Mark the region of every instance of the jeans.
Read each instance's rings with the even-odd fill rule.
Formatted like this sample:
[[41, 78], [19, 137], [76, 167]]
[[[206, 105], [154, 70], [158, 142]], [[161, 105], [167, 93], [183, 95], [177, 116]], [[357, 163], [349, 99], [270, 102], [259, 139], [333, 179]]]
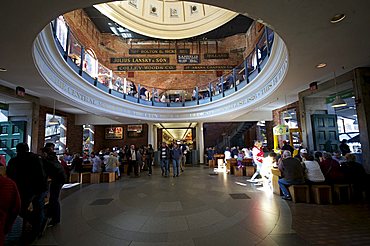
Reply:
[[290, 181], [289, 179], [289, 181], [283, 178], [282, 178], [278, 180], [278, 183], [281, 190], [284, 196], [290, 196], [290, 195], [289, 191], [287, 187], [290, 187], [288, 186], [298, 184], [302, 184], [305, 182], [301, 180], [296, 180]]
[[53, 224], [54, 223], [60, 223], [60, 217], [61, 212], [60, 209], [60, 205], [59, 198], [61, 189], [63, 185], [64, 184], [57, 183], [53, 183], [53, 181], [50, 185], [50, 193], [49, 202], [48, 217], [51, 218]]
[[160, 163], [161, 163], [162, 176], [164, 174], [166, 176], [168, 175], [169, 171], [169, 160], [167, 159], [161, 159]]
[[32, 214], [31, 225], [32, 223], [32, 232], [33, 236], [38, 236], [42, 231], [42, 225], [46, 222], [45, 219], [45, 210], [44, 212], [45, 196], [46, 198], [48, 192], [46, 191], [35, 196], [32, 202], [33, 209]]
[[173, 159], [173, 176], [177, 175], [178, 177], [179, 175], [179, 171], [180, 159]]

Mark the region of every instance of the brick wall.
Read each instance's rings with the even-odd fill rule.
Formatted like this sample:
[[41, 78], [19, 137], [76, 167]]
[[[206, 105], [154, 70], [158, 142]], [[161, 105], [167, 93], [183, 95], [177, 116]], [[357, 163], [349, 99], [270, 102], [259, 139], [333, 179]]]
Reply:
[[[143, 126], [142, 137], [128, 137], [127, 130], [127, 126], [129, 125], [98, 125], [94, 126], [95, 132], [94, 139], [95, 143], [94, 147], [94, 151], [99, 151], [103, 149], [117, 147], [122, 147], [125, 145], [129, 145], [133, 144], [137, 147], [148, 144], [148, 126], [147, 124], [143, 124]], [[113, 140], [105, 139], [105, 129], [112, 127], [123, 127], [123, 139], [118, 139]]]
[[[83, 133], [82, 126], [78, 125], [75, 125], [75, 115], [56, 110], [55, 114], [59, 116], [65, 117], [67, 130], [66, 133], [66, 145], [71, 153], [79, 152], [80, 154], [82, 151], [82, 143]], [[41, 149], [45, 143], [44, 139], [45, 137], [45, 132], [46, 114], [53, 114], [53, 109], [45, 106], [40, 106], [39, 115], [39, 120], [38, 145], [37, 149], [39, 154], [41, 154]]]
[[[125, 64], [110, 64], [110, 58], [117, 57], [134, 56], [128, 54], [129, 48], [189, 48], [191, 54], [200, 54], [200, 65], [237, 65], [242, 63], [244, 57], [246, 57], [255, 46], [255, 41], [262, 33], [261, 23], [253, 23], [247, 34], [239, 34], [219, 40], [215, 43], [206, 41], [198, 42], [187, 42], [173, 41], [165, 44], [161, 43], [140, 44], [132, 43], [110, 34], [101, 34], [85, 13], [81, 10], [76, 10], [64, 15], [65, 18], [72, 31], [80, 42], [84, 45], [86, 49], [91, 49], [96, 53], [100, 63], [114, 71], [118, 70], [116, 66]], [[204, 88], [209, 82], [217, 79], [216, 71], [183, 71], [183, 65], [177, 64], [176, 55], [151, 55], [154, 56], [161, 56], [171, 58], [169, 64], [178, 66], [176, 71], [135, 71], [134, 76], [129, 80], [141, 85], [149, 88], [153, 87], [161, 89], [175, 90], [190, 89], [190, 91], [196, 86]], [[230, 53], [229, 59], [203, 59], [203, 53]], [[127, 77], [127, 72], [117, 72], [118, 76]], [[145, 57], [145, 55], [137, 55], [137, 57]]]

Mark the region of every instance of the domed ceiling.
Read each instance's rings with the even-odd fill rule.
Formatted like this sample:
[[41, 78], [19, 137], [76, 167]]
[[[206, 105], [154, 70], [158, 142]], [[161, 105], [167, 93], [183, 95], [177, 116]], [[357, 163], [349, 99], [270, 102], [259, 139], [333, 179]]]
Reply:
[[238, 13], [212, 6], [203, 4], [188, 2], [173, 0], [128, 0], [126, 1], [118, 1], [95, 5], [93, 6], [100, 11], [100, 12], [120, 25], [125, 27], [140, 34], [156, 38], [167, 39], [184, 39], [200, 35], [216, 28], [228, 22], [238, 15]]

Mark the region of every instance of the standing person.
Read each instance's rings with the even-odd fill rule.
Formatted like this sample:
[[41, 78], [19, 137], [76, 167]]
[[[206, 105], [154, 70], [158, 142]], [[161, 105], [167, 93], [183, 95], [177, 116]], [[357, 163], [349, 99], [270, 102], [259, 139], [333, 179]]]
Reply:
[[184, 143], [183, 143], [180, 148], [182, 152], [182, 156], [180, 166], [181, 172], [184, 172], [185, 167], [186, 163], [186, 160], [187, 156], [186, 156], [189, 151], [189, 147]]
[[162, 173], [162, 177], [163, 176], [167, 177], [169, 173], [169, 163], [170, 153], [169, 148], [165, 142], [162, 142], [160, 149], [159, 148], [160, 154], [160, 161]]
[[294, 149], [290, 144], [289, 146], [289, 142], [286, 140], [283, 141], [283, 145], [281, 149], [281, 150], [285, 151], [286, 150], [290, 151], [293, 156]]
[[264, 153], [262, 149], [262, 142], [258, 140], [256, 140], [254, 146], [252, 150], [253, 159], [254, 163], [256, 166], [256, 171], [253, 175], [251, 179], [246, 181], [252, 182], [255, 182], [256, 177], [259, 175], [260, 175], [262, 167], [264, 155]]
[[231, 153], [229, 147], [226, 147], [225, 151], [224, 152], [225, 164], [227, 161], [227, 160], [232, 158], [231, 155]]
[[139, 175], [138, 168], [138, 164], [137, 162], [138, 158], [136, 148], [135, 150], [135, 145], [131, 145], [129, 150], [128, 150], [126, 154], [128, 162], [128, 169], [127, 174], [129, 177], [132, 171], [132, 167], [134, 169], [134, 173], [135, 177], [138, 177]]
[[93, 173], [100, 173], [102, 171], [101, 166], [102, 161], [101, 160], [98, 156], [97, 157], [93, 151], [91, 154], [92, 170]]
[[348, 153], [352, 153], [351, 152], [350, 148], [347, 143], [347, 139], [343, 139], [341, 142], [341, 144], [339, 146], [342, 156], [344, 156]]
[[0, 200], [0, 245], [2, 245], [5, 240], [5, 236], [11, 231], [13, 224], [16, 218], [20, 212], [21, 207], [21, 203], [20, 198], [17, 187], [14, 181], [8, 178], [4, 177], [0, 175], [0, 195], [1, 193]]
[[295, 158], [292, 158], [292, 155], [290, 151], [286, 150], [283, 153], [282, 160], [279, 164], [279, 170], [281, 171], [282, 177], [278, 182], [280, 188], [284, 196], [282, 198], [286, 200], [291, 200], [291, 196], [287, 187], [291, 185], [298, 184], [303, 184], [304, 182], [304, 171], [301, 162]]
[[152, 174], [152, 164], [154, 156], [154, 150], [151, 144], [149, 144], [147, 149], [146, 152], [146, 159], [145, 157], [147, 168], [148, 166], [148, 176], [151, 176]]
[[60, 201], [59, 203], [61, 189], [66, 180], [66, 176], [63, 167], [58, 160], [58, 159], [54, 150], [55, 145], [52, 143], [46, 143], [44, 148], [42, 149], [44, 156], [43, 160], [45, 171], [48, 176], [51, 180], [50, 187], [50, 194], [49, 201], [48, 216], [49, 220], [48, 226], [53, 226], [59, 224], [61, 216]]
[[83, 169], [83, 160], [79, 153], [75, 153], [73, 158], [72, 161], [71, 166], [72, 172], [77, 173], [81, 173]]
[[173, 177], [177, 177], [179, 176], [179, 172], [180, 160], [182, 156], [182, 152], [178, 145], [175, 143], [174, 142], [173, 148], [171, 152], [172, 159], [173, 165]]
[[[9, 161], [6, 172], [8, 177], [16, 183], [19, 193], [21, 201], [21, 210], [20, 215], [23, 219], [23, 228], [25, 228], [27, 224], [32, 224], [32, 230], [30, 234], [24, 233], [21, 240], [26, 244], [36, 238], [41, 232], [42, 225], [45, 221], [44, 206], [44, 198], [46, 197], [48, 188], [47, 183], [47, 177], [44, 170], [43, 162], [41, 157], [29, 151], [28, 143], [19, 143], [16, 147], [17, 155]], [[32, 204], [33, 210], [29, 211], [30, 204]]]

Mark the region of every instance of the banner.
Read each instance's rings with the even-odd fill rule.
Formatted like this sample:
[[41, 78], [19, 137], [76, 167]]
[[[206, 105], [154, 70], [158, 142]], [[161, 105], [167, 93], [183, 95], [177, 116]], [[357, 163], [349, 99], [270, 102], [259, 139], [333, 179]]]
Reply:
[[143, 55], [150, 54], [188, 54], [190, 53], [190, 49], [129, 49], [129, 54]]
[[184, 66], [184, 70], [230, 70], [234, 68], [236, 66], [234, 65], [187, 65], [189, 66]]
[[137, 66], [117, 66], [117, 71], [139, 71], [156, 70], [176, 70], [176, 66], [174, 65], [144, 65], [140, 66], [141, 65]]
[[169, 63], [169, 57], [120, 57], [118, 58], [110, 58], [110, 63]]
[[199, 54], [190, 54], [186, 55], [177, 55], [177, 62], [180, 64], [196, 64], [200, 63], [200, 61]]
[[204, 59], [228, 59], [229, 57], [229, 53], [208, 53], [204, 54]]

